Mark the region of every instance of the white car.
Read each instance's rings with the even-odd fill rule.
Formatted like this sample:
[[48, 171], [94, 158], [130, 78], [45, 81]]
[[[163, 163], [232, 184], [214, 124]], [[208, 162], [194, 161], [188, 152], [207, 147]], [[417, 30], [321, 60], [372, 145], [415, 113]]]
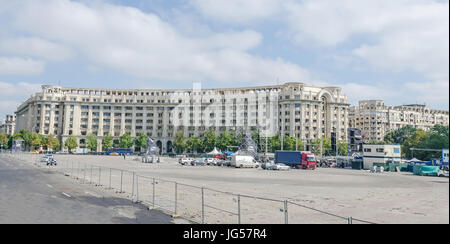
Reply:
[[191, 158], [180, 158], [179, 160], [179, 164], [184, 165], [189, 165], [193, 159]]
[[448, 166], [442, 166], [438, 172], [438, 176], [441, 177], [449, 177], [449, 170]]
[[49, 154], [44, 156], [40, 159], [40, 162], [45, 162], [46, 163], [51, 159], [53, 158], [53, 155]]
[[280, 163], [277, 163], [279, 164], [275, 164], [273, 167], [273, 170], [277, 170], [286, 171], [290, 170], [290, 166]]
[[205, 158], [205, 163], [208, 165], [216, 165], [217, 163], [217, 159], [215, 158], [207, 158], [206, 160]]

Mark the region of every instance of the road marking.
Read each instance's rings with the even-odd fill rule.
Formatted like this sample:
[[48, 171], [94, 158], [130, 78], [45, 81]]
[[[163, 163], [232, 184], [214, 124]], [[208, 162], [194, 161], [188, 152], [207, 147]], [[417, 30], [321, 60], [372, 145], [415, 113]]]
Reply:
[[101, 196], [87, 191], [85, 191], [85, 195], [86, 194], [99, 198], [101, 198]]
[[54, 187], [48, 184], [45, 184], [47, 185], [47, 187], [52, 188]]
[[68, 194], [64, 192], [62, 192], [62, 194], [70, 198], [71, 196]]

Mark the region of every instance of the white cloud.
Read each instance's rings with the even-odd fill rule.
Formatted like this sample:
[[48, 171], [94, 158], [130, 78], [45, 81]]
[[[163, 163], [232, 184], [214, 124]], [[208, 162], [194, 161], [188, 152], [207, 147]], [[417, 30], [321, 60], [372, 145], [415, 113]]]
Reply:
[[12, 21], [14, 28], [36, 36], [41, 39], [52, 40], [64, 46], [74, 50], [86, 57], [97, 66], [107, 66], [141, 78], [156, 78], [172, 80], [199, 81], [236, 82], [240, 81], [253, 82], [266, 82], [273, 81], [277, 77], [282, 80], [309, 80], [308, 73], [298, 65], [278, 59], [260, 58], [247, 52], [261, 44], [263, 38], [259, 33], [250, 30], [213, 33], [202, 38], [188, 37], [184, 35], [173, 26], [153, 14], [145, 13], [137, 9], [133, 8], [100, 3], [89, 5], [65, 0], [57, 1], [40, 1], [34, 0], [26, 2], [15, 15]]
[[244, 24], [250, 22], [269, 18], [275, 16], [281, 9], [280, 0], [207, 0], [194, 0], [189, 2], [191, 4], [201, 13], [209, 18], [216, 19], [223, 22]]
[[41, 85], [39, 84], [34, 84], [23, 82], [15, 83], [1, 82], [0, 80], [0, 97], [4, 98], [7, 97], [25, 97], [35, 93], [41, 90]]
[[30, 56], [55, 61], [62, 61], [72, 57], [73, 53], [67, 48], [61, 45], [39, 38], [30, 38], [21, 37], [17, 38], [12, 38], [0, 40], [0, 52], [8, 54]]
[[42, 73], [45, 67], [45, 63], [41, 61], [37, 61], [30, 58], [6, 57], [0, 57], [0, 75], [34, 75]]
[[0, 121], [3, 120], [5, 115], [14, 113], [19, 105], [33, 94], [41, 90], [41, 85], [22, 82], [17, 83], [5, 82], [0, 81]]
[[346, 94], [348, 98], [350, 104], [355, 105], [361, 100], [392, 100], [399, 93], [391, 86], [385, 85], [382, 87], [376, 85], [372, 85], [360, 84], [355, 82], [352, 82], [341, 85], [344, 94]]
[[7, 114], [13, 114], [18, 106], [20, 105], [17, 101], [9, 100], [0, 100], [0, 122], [4, 120], [5, 120]]

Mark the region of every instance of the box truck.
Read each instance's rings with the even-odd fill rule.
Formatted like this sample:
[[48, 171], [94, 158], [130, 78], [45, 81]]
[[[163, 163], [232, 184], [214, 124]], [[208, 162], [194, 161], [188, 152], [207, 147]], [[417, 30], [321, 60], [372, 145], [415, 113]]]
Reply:
[[285, 164], [294, 168], [309, 169], [314, 170], [317, 166], [317, 162], [315, 158], [314, 154], [308, 151], [276, 151], [275, 154], [275, 163], [281, 163]]

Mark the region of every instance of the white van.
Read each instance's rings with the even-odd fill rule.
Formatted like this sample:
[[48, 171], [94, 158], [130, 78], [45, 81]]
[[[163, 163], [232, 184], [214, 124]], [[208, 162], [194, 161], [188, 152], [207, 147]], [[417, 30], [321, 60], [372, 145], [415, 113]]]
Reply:
[[238, 155], [235, 155], [231, 156], [231, 165], [232, 167], [241, 168], [258, 168], [259, 166], [259, 165], [254, 158], [255, 157], [249, 156]]

